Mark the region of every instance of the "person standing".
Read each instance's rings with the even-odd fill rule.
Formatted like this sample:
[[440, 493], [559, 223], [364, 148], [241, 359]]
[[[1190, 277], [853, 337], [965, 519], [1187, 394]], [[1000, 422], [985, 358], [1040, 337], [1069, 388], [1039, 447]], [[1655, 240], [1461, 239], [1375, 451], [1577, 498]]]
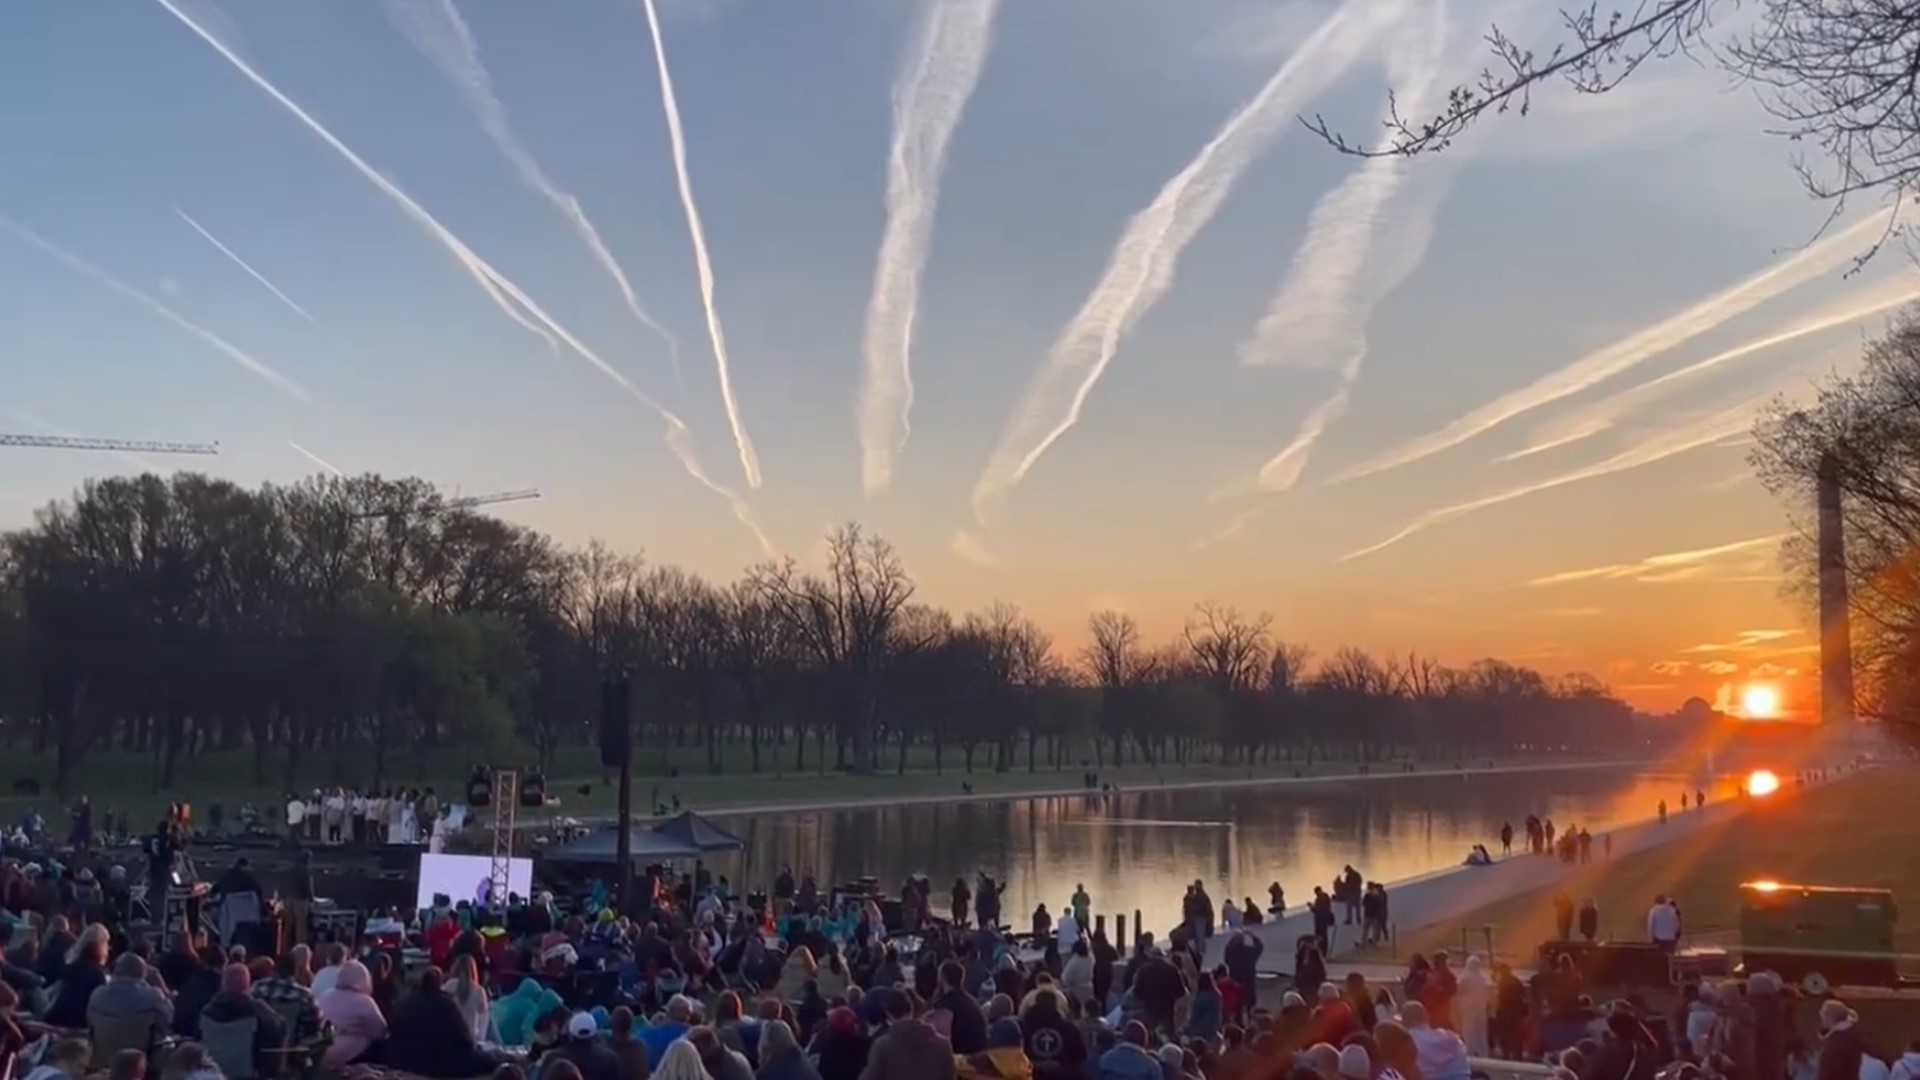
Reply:
[[1668, 896], [1662, 895], [1656, 897], [1647, 917], [1647, 930], [1650, 941], [1668, 954], [1674, 953], [1677, 949], [1682, 930], [1680, 912]]

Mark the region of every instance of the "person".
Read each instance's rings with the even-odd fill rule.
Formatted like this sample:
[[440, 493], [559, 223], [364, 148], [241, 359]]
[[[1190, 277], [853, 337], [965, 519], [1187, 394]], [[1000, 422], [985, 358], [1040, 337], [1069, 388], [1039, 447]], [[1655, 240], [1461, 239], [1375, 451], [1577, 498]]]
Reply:
[[1187, 1036], [1212, 1042], [1218, 1038], [1220, 1029], [1224, 1022], [1224, 1006], [1217, 986], [1211, 973], [1200, 973], [1196, 981], [1194, 994], [1190, 1002], [1185, 1030]]
[[388, 1037], [387, 1019], [372, 998], [372, 977], [365, 965], [356, 960], [348, 960], [341, 965], [334, 987], [318, 997], [317, 1005], [323, 1021], [333, 1027], [334, 1037], [322, 1057], [322, 1066], [333, 1073], [367, 1056]]
[[1411, 1038], [1417, 1053], [1417, 1071], [1422, 1080], [1469, 1080], [1470, 1070], [1467, 1047], [1461, 1037], [1451, 1030], [1433, 1026], [1430, 1022], [1428, 1010], [1421, 1002], [1413, 1001], [1402, 1006], [1400, 1022]]
[[650, 1070], [646, 1047], [634, 1033], [635, 1017], [632, 1009], [624, 1004], [613, 1009], [609, 1018], [610, 1035], [608, 1045], [620, 1062], [623, 1080], [649, 1080]]
[[1035, 1080], [1034, 1068], [1025, 1051], [1022, 1029], [1018, 1021], [1009, 1016], [993, 1022], [988, 1031], [988, 1049], [980, 1053], [958, 1058], [955, 1062], [956, 1080]]
[[129, 1048], [117, 1052], [109, 1064], [108, 1080], [145, 1080], [148, 1072], [148, 1060], [146, 1054], [141, 1050]]
[[1906, 1049], [1892, 1065], [1889, 1071], [1888, 1080], [1920, 1080], [1920, 1039], [1915, 1039], [1909, 1043]]
[[1080, 1080], [1086, 1068], [1087, 1048], [1080, 1029], [1068, 1019], [1069, 1009], [1063, 994], [1055, 988], [1042, 986], [1028, 995], [1021, 1012], [1020, 1023], [1026, 1055], [1038, 1080]]
[[212, 1054], [222, 1049], [216, 1043], [224, 1026], [254, 1021], [248, 1046], [227, 1048], [225, 1054], [216, 1053], [216, 1061], [239, 1061], [250, 1055], [257, 1076], [270, 1076], [277, 1070], [271, 1052], [286, 1044], [286, 1024], [271, 1006], [251, 995], [252, 982], [249, 970], [243, 964], [233, 963], [221, 969], [219, 990], [200, 1012], [200, 1028]]
[[1833, 997], [1822, 1004], [1818, 1014], [1821, 1043], [1817, 1068], [1817, 1080], [1864, 1080], [1863, 1060], [1869, 1056], [1866, 1042], [1858, 1028], [1858, 1016], [1844, 1001]]
[[652, 1025], [643, 1031], [640, 1037], [648, 1052], [649, 1063], [656, 1070], [661, 1069], [670, 1046], [684, 1038], [691, 1029], [691, 1020], [693, 1011], [691, 999], [680, 995], [675, 995], [667, 1002], [665, 1022]]
[[[900, 990], [885, 990], [885, 1013], [888, 1023], [883, 1033], [873, 1043], [860, 1080], [953, 1080], [956, 1076], [955, 1055], [983, 1052], [987, 1048], [984, 1016], [975, 1002], [972, 1013], [980, 1019], [979, 1042], [974, 1049], [962, 1052], [958, 1037], [949, 1045], [928, 1023], [914, 1017], [912, 1001]], [[953, 1028], [957, 1036], [960, 1026], [960, 1016], [954, 1015]], [[942, 997], [942, 1008], [947, 1000], [950, 994]], [[942, 981], [947, 982], [943, 964]]]
[[1556, 892], [1552, 900], [1556, 930], [1556, 940], [1562, 941], [1571, 940], [1576, 910], [1572, 897], [1564, 890]]
[[488, 994], [479, 979], [476, 961], [469, 955], [462, 955], [453, 959], [450, 976], [445, 985], [447, 993], [461, 1012], [474, 1039], [484, 1041], [490, 1038], [491, 1024]]
[[1596, 899], [1590, 897], [1582, 902], [1578, 914], [1579, 932], [1586, 942], [1592, 943], [1597, 940], [1599, 915]]
[[1145, 1025], [1138, 1021], [1129, 1021], [1123, 1030], [1120, 1040], [1100, 1056], [1095, 1074], [1098, 1080], [1164, 1080], [1165, 1073], [1160, 1062], [1149, 1050], [1150, 1034]]
[[56, 994], [44, 1017], [49, 1026], [66, 1028], [86, 1028], [91, 996], [108, 981], [106, 964], [109, 947], [109, 936], [105, 926], [93, 924], [88, 926], [70, 948], [65, 951]]
[[931, 1003], [933, 1008], [945, 1011], [951, 1017], [948, 1036], [955, 1054], [962, 1055], [980, 1052], [986, 1049], [987, 1021], [978, 1001], [965, 991], [966, 970], [958, 961], [948, 960], [941, 964], [939, 970], [940, 995]]
[[712, 1080], [754, 1080], [753, 1069], [744, 1055], [725, 1046], [710, 1027], [697, 1027], [688, 1034], [687, 1041], [698, 1052], [702, 1065]]
[[795, 1039], [791, 1027], [780, 1019], [764, 1022], [760, 1035], [760, 1064], [754, 1080], [822, 1080], [820, 1072], [806, 1055]]
[[1090, 897], [1082, 883], [1076, 883], [1075, 890], [1071, 898], [1071, 906], [1074, 918], [1083, 929], [1090, 925], [1091, 919], [1090, 909], [1091, 905]]
[[[142, 1020], [150, 1023], [156, 1036], [166, 1034], [174, 1021], [174, 1004], [163, 991], [149, 983], [147, 964], [137, 955], [129, 951], [116, 959], [112, 975], [90, 994], [86, 1007], [84, 1025], [89, 1028], [105, 1025], [125, 1024], [130, 1026]], [[49, 1023], [56, 1023], [49, 1013]]]
[[1494, 996], [1494, 983], [1485, 969], [1485, 962], [1479, 954], [1472, 954], [1466, 960], [1458, 980], [1454, 1009], [1455, 1023], [1470, 1056], [1485, 1057], [1491, 1052], [1489, 1028]]
[[[568, 1019], [565, 1026], [565, 1040], [550, 1053], [554, 1059], [568, 1061], [577, 1068], [583, 1080], [623, 1080], [623, 1071], [620, 1060], [610, 1047], [599, 1041], [597, 1023], [592, 1015], [586, 1012], [575, 1012]], [[458, 1075], [474, 1075], [471, 1071]]]
[[28, 1073], [25, 1080], [85, 1080], [91, 1060], [91, 1047], [85, 1039], [69, 1038], [53, 1043], [43, 1057], [41, 1063]]
[[320, 1032], [320, 1022], [316, 1001], [311, 991], [299, 981], [304, 946], [298, 946], [273, 961], [273, 975], [253, 981], [251, 993], [254, 998], [267, 1004], [291, 1023], [290, 1040], [296, 1043], [305, 1043]]
[[[851, 1008], [840, 1007], [830, 1010], [811, 1046], [823, 1080], [860, 1080], [870, 1059], [872, 1040], [859, 1018]], [[904, 996], [900, 991], [875, 991], [881, 1000], [883, 1021], [885, 1019], [884, 1006], [897, 994]]]
[[1070, 999], [1085, 1006], [1098, 1003], [1094, 993], [1094, 966], [1087, 940], [1075, 942], [1071, 953], [1061, 970], [1060, 986]]
[[652, 1080], [714, 1080], [701, 1061], [698, 1051], [683, 1038], [672, 1044], [655, 1070]]
[[526, 1046], [532, 1043], [536, 1026], [540, 1018], [561, 1007], [562, 1001], [558, 993], [543, 986], [535, 979], [523, 978], [513, 992], [502, 997], [491, 1009], [499, 1041], [506, 1046]]
[[1682, 928], [1679, 911], [1666, 895], [1658, 895], [1647, 916], [1647, 930], [1650, 941], [1663, 951], [1671, 954], [1677, 950]]

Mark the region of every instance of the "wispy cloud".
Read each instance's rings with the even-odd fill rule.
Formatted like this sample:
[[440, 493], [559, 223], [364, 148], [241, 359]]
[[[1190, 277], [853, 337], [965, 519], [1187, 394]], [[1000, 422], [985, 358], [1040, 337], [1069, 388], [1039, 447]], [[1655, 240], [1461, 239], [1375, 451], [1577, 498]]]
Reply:
[[431, 237], [440, 243], [503, 311], [557, 348], [557, 339], [565, 343], [630, 396], [657, 414], [665, 424], [664, 442], [691, 477], [728, 501], [736, 517], [753, 532], [764, 552], [776, 550], [754, 518], [750, 507], [734, 491], [711, 480], [699, 461], [690, 431], [677, 415], [633, 384], [627, 377], [567, 330], [521, 289], [468, 246], [399, 187], [371, 165], [219, 39], [176, 6], [176, 0], [155, 0], [259, 89], [284, 108], [384, 194]]
[[[1370, 159], [1316, 205], [1287, 277], [1251, 337], [1239, 347], [1243, 366], [1338, 367], [1338, 387], [1307, 414], [1290, 443], [1258, 470], [1259, 487], [1282, 493], [1296, 485], [1322, 435], [1346, 413], [1366, 355], [1365, 328], [1372, 308], [1386, 298], [1423, 260], [1452, 170], [1460, 165], [1456, 154], [1427, 176], [1428, 185], [1395, 235], [1395, 242], [1382, 251], [1373, 242], [1402, 188], [1409, 163], [1400, 157]], [[1405, 29], [1389, 51], [1388, 75], [1406, 115], [1424, 115], [1439, 77], [1449, 27], [1445, 0], [1431, 4], [1427, 19]]]
[[1056, 342], [973, 489], [975, 517], [984, 518], [988, 509], [1024, 478], [1046, 451], [1077, 423], [1086, 402], [1124, 339], [1145, 313], [1171, 288], [1181, 253], [1221, 207], [1242, 172], [1306, 104], [1360, 60], [1384, 23], [1399, 12], [1403, 4], [1346, 0], [1281, 67], [1252, 101], [1241, 108], [1182, 171], [1168, 181], [1152, 202], [1129, 221], [1099, 283]]
[[1920, 289], [1902, 275], [1861, 296], [1851, 294], [1842, 301], [1783, 328], [1602, 399], [1534, 432], [1529, 446], [1498, 459], [1504, 462], [1567, 445], [1613, 428], [1622, 420], [1642, 412], [1651, 402], [1705, 373], [1780, 345], [1860, 321], [1920, 299]]
[[308, 394], [303, 388], [268, 365], [212, 331], [188, 319], [150, 295], [121, 281], [77, 254], [41, 236], [30, 228], [0, 216], [0, 228], [53, 258], [71, 270], [96, 281], [194, 336], [248, 371], [301, 400], [308, 400]]
[[940, 182], [949, 142], [976, 85], [991, 42], [991, 26], [999, 0], [927, 0], [921, 40], [912, 62], [902, 70], [893, 91], [893, 132], [888, 164], [887, 216], [866, 317], [863, 345], [865, 376], [858, 405], [863, 487], [869, 496], [884, 491], [890, 483], [895, 461], [908, 439], [914, 392], [911, 369], [911, 350], [921, 276], [931, 241]]
[[1677, 568], [1691, 569], [1732, 560], [1745, 563], [1755, 558], [1768, 559], [1787, 535], [1783, 533], [1756, 537], [1703, 548], [1657, 554], [1635, 561], [1552, 574], [1532, 579], [1526, 584], [1537, 587], [1552, 586], [1592, 580], [1638, 580], [1644, 582], [1661, 580], [1659, 575]]
[[969, 562], [986, 567], [994, 567], [999, 565], [999, 560], [976, 536], [964, 530], [957, 532], [950, 546], [951, 551], [957, 556]]
[[1685, 674], [1690, 670], [1691, 666], [1690, 662], [1684, 661], [1659, 661], [1650, 665], [1650, 670], [1657, 674], [1671, 677]]
[[714, 355], [720, 393], [749, 488], [758, 488], [761, 483], [761, 470], [755, 449], [742, 421], [734, 393], [725, 337], [715, 299], [715, 283], [703, 226], [692, 187], [683, 129], [655, 0], [642, 0], [650, 29], [678, 189], [690, 235], [707, 326]]
[[1636, 366], [1816, 278], [1834, 272], [1851, 263], [1871, 240], [1888, 226], [1884, 215], [1876, 214], [1788, 256], [1763, 271], [1687, 309], [1590, 354], [1572, 364], [1478, 408], [1443, 429], [1409, 441], [1335, 475], [1330, 482], [1339, 483], [1409, 464], [1449, 449], [1525, 413], [1584, 390]]
[[296, 452], [334, 477], [343, 477], [347, 474], [342, 470], [301, 445], [291, 440], [287, 440], [287, 445]]
[[671, 368], [679, 378], [678, 340], [643, 307], [630, 280], [578, 200], [553, 181], [517, 133], [482, 58], [477, 41], [452, 0], [386, 0], [389, 17], [402, 34], [433, 63], [455, 87], [484, 130], [521, 179], [528, 186], [559, 210], [594, 258], [612, 280], [632, 314], [666, 343]]
[[1703, 674], [1714, 676], [1722, 676], [1732, 674], [1739, 670], [1739, 665], [1726, 661], [1714, 660], [1698, 664], [1698, 670]]
[[1760, 397], [1696, 420], [1648, 436], [1641, 442], [1600, 462], [1531, 483], [1423, 513], [1388, 538], [1342, 556], [1342, 562], [1373, 554], [1427, 529], [1478, 511], [1561, 486], [1649, 465], [1747, 431], [1769, 399]]
[[313, 316], [293, 300], [284, 292], [181, 208], [175, 207], [176, 214], [231, 261], [253, 278], [286, 306], [310, 322], [314, 321]]

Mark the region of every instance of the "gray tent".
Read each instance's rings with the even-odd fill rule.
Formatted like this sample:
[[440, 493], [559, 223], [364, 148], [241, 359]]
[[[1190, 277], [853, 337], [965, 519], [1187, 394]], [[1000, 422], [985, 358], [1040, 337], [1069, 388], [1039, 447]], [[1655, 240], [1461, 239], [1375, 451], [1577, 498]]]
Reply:
[[745, 846], [744, 840], [691, 811], [685, 811], [671, 819], [656, 825], [652, 831], [656, 837], [666, 838], [693, 848], [699, 853], [742, 850]]
[[[541, 857], [548, 862], [599, 865], [611, 865], [617, 862], [618, 827], [605, 826], [574, 840], [546, 849]], [[629, 831], [632, 856], [637, 864], [695, 858], [704, 853], [702, 848], [648, 828], [634, 828]]]

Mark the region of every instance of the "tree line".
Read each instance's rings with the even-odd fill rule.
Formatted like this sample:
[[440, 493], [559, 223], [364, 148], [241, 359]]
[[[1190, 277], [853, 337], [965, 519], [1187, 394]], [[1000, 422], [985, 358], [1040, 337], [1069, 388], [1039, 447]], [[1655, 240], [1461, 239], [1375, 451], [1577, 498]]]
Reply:
[[1632, 712], [1591, 676], [1554, 677], [1493, 659], [1454, 669], [1425, 656], [1381, 657], [1345, 647], [1312, 664], [1307, 649], [1276, 637], [1270, 616], [1202, 603], [1173, 640], [1149, 642], [1130, 615], [1093, 613], [1084, 649], [1064, 650], [1012, 604], [957, 615], [917, 601], [914, 581], [892, 545], [850, 523], [828, 537], [824, 566], [768, 561], [723, 584], [592, 544], [578, 547], [455, 505], [423, 480], [328, 476], [252, 490], [199, 474], [97, 479], [0, 540], [0, 737], [9, 751], [46, 755], [55, 787], [66, 787], [92, 754], [150, 754], [163, 787], [194, 754], [250, 752], [255, 784], [342, 777], [377, 785], [437, 748], [463, 748], [473, 764], [525, 747], [548, 763], [560, 748], [594, 741], [601, 680], [616, 670], [632, 678], [638, 739], [678, 749], [685, 768], [721, 771], [732, 748], [751, 770], [896, 770], [929, 757], [936, 768], [1073, 768], [1123, 763], [1267, 765], [1333, 755], [1371, 761], [1396, 748], [1424, 747], [1477, 755], [1520, 747], [1615, 748]]

